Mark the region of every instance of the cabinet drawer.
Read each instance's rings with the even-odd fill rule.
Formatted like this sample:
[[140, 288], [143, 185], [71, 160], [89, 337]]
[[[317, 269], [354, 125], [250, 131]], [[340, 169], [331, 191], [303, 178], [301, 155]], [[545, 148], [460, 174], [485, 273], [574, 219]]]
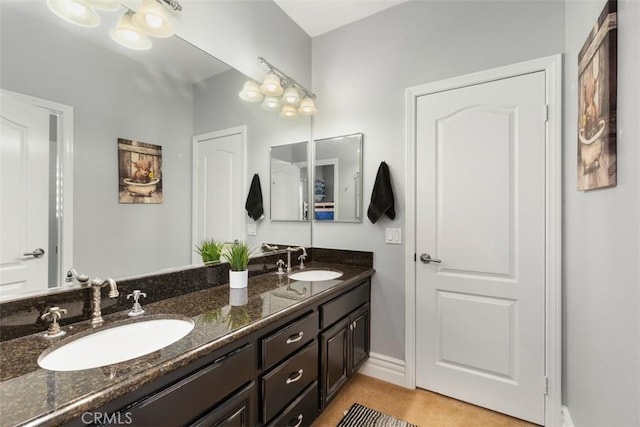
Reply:
[[212, 408], [228, 395], [243, 385], [251, 381], [255, 371], [249, 367], [254, 366], [255, 354], [255, 349], [253, 345], [248, 344], [218, 359], [212, 364], [192, 374], [169, 387], [121, 411], [129, 413], [134, 425], [185, 425]]
[[318, 328], [318, 313], [313, 313], [281, 329], [261, 340], [262, 362], [263, 369], [267, 369], [278, 363], [287, 356], [291, 354], [311, 341], [317, 336]]
[[313, 382], [317, 380], [318, 368], [318, 342], [314, 341], [301, 351], [276, 367], [270, 372], [264, 376], [262, 380], [263, 402], [263, 422], [267, 423], [308, 386]]
[[267, 427], [309, 427], [319, 414], [318, 401], [318, 382], [316, 381], [300, 396], [280, 415], [273, 420]]
[[370, 289], [370, 283], [367, 281], [361, 285], [342, 295], [320, 306], [320, 314], [321, 328], [325, 328], [333, 324], [361, 305], [369, 301]]

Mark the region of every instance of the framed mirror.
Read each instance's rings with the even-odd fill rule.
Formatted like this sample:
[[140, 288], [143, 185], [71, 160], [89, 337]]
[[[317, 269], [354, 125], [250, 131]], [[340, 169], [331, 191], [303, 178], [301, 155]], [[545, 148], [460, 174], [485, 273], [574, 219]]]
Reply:
[[[125, 11], [101, 13], [101, 26], [88, 29], [71, 25], [51, 13], [44, 1], [1, 1], [0, 6], [0, 89], [70, 107], [73, 114], [73, 152], [68, 154], [73, 172], [73, 209], [57, 213], [55, 189], [49, 204], [52, 215], [72, 216], [72, 227], [46, 228], [52, 235], [53, 244], [44, 239], [12, 252], [19, 254], [43, 247], [47, 253], [40, 260], [64, 250], [65, 242], [73, 242], [71, 262], [54, 257], [49, 263], [54, 271], [38, 281], [40, 288], [30, 291], [30, 296], [72, 286], [63, 279], [70, 267], [88, 275], [121, 279], [181, 269], [193, 264], [192, 208], [193, 196], [193, 136], [242, 126], [246, 128], [246, 151], [243, 161], [245, 187], [240, 190], [240, 214], [243, 227], [234, 238], [245, 240], [258, 252], [262, 242], [274, 242], [302, 246], [311, 245], [311, 222], [282, 222], [260, 221], [250, 234], [247, 226], [253, 221], [243, 209], [252, 175], [260, 174], [265, 199], [268, 203], [269, 148], [283, 141], [310, 141], [310, 117], [286, 120], [243, 101], [237, 96], [248, 77], [178, 37], [155, 39], [149, 51], [133, 51], [115, 44], [108, 33]], [[119, 138], [161, 147], [162, 203], [119, 204]], [[1, 302], [25, 295], [7, 287], [0, 295]], [[225, 174], [218, 173], [211, 183], [217, 188], [229, 187]], [[52, 113], [51, 135], [67, 127]], [[1, 258], [0, 266], [14, 261]], [[55, 181], [56, 171], [53, 165], [50, 175]], [[224, 203], [218, 201], [216, 208], [225, 209]], [[56, 165], [55, 151], [49, 160]]]
[[314, 206], [314, 220], [318, 221], [349, 222], [362, 222], [363, 201], [362, 186], [362, 165], [363, 133], [358, 133], [349, 135], [316, 140], [314, 142], [314, 184], [313, 188]]
[[308, 156], [308, 141], [271, 147], [270, 152], [270, 217], [272, 221], [308, 221], [310, 209], [309, 202], [309, 179]]

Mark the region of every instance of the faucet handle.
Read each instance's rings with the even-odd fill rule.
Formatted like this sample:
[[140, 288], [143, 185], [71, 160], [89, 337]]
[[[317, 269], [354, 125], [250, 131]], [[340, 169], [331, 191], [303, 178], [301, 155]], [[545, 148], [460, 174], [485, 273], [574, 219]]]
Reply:
[[147, 294], [142, 292], [139, 290], [134, 290], [132, 293], [127, 295], [126, 298], [128, 299], [131, 297], [133, 297], [135, 303], [137, 303], [139, 301], [140, 297], [142, 297], [146, 298]]
[[142, 314], [145, 312], [142, 308], [141, 304], [139, 302], [140, 297], [142, 297], [146, 298], [147, 294], [142, 292], [139, 290], [134, 290], [132, 293], [127, 295], [126, 298], [128, 299], [133, 296], [134, 304], [132, 308], [128, 313], [128, 316], [137, 316]]
[[278, 259], [276, 263], [277, 268], [278, 266], [277, 274], [284, 274], [283, 267], [284, 265], [285, 267], [285, 263], [282, 259]]
[[300, 269], [304, 269], [305, 268], [304, 263], [305, 258], [306, 260], [306, 256], [307, 255], [303, 254], [298, 257], [298, 258], [300, 261]]
[[47, 331], [44, 336], [50, 338], [61, 336], [66, 333], [59, 327], [58, 321], [62, 316], [62, 315], [67, 313], [67, 309], [63, 309], [58, 307], [52, 307], [39, 317], [45, 321], [47, 320], [51, 322], [49, 326]]

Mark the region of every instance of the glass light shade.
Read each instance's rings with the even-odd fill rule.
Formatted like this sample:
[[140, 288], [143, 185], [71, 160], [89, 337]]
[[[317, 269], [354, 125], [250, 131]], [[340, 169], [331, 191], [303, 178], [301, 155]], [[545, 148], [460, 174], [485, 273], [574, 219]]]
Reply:
[[298, 92], [295, 87], [291, 86], [286, 88], [282, 97], [283, 101], [284, 102], [288, 104], [295, 105], [297, 105], [300, 101], [300, 97]]
[[257, 82], [252, 80], [248, 80], [244, 85], [242, 91], [238, 94], [241, 99], [245, 101], [252, 102], [259, 102], [263, 100], [264, 96], [261, 92]]
[[265, 77], [260, 89], [263, 94], [269, 96], [279, 96], [283, 94], [284, 90], [280, 83], [280, 78], [274, 73], [268, 73]]
[[106, 11], [115, 11], [119, 9], [120, 8], [120, 4], [119, 0], [89, 0], [89, 2], [93, 8]]
[[138, 11], [133, 16], [132, 20], [135, 26], [149, 35], [157, 37], [171, 37], [174, 33], [172, 26], [161, 4], [154, 0], [144, 0], [142, 5]]
[[291, 119], [295, 119], [298, 115], [295, 107], [291, 105], [286, 104], [284, 105], [283, 105], [279, 115], [282, 118]]
[[271, 96], [267, 96], [264, 100], [261, 105], [262, 108], [269, 111], [279, 111], [281, 107], [281, 104], [279, 98]]
[[301, 101], [298, 109], [298, 113], [302, 115], [313, 115], [317, 113], [317, 109], [313, 100], [314, 99], [308, 96], [305, 96]]
[[128, 14], [123, 15], [116, 28], [110, 32], [112, 39], [121, 45], [134, 50], [147, 50], [151, 48], [152, 43], [148, 36], [142, 32], [135, 26], [133, 24], [131, 15], [127, 13]]
[[98, 26], [100, 22], [100, 18], [89, 3], [85, 0], [47, 0], [47, 5], [51, 11], [64, 20], [84, 27], [93, 27]]

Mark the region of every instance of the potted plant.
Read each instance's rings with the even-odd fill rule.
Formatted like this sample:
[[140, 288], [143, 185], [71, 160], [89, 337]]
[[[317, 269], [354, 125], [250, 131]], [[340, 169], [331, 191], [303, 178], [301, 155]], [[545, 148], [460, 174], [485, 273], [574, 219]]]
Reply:
[[223, 253], [223, 257], [230, 263], [229, 280], [230, 288], [243, 288], [247, 287], [248, 281], [248, 272], [247, 268], [250, 256], [252, 251], [245, 242], [237, 242], [237, 241], [227, 248], [227, 250]]
[[212, 239], [206, 239], [202, 241], [201, 246], [196, 246], [196, 251], [201, 257], [204, 264], [209, 264], [214, 263], [219, 261], [224, 246], [224, 242], [220, 242]]

